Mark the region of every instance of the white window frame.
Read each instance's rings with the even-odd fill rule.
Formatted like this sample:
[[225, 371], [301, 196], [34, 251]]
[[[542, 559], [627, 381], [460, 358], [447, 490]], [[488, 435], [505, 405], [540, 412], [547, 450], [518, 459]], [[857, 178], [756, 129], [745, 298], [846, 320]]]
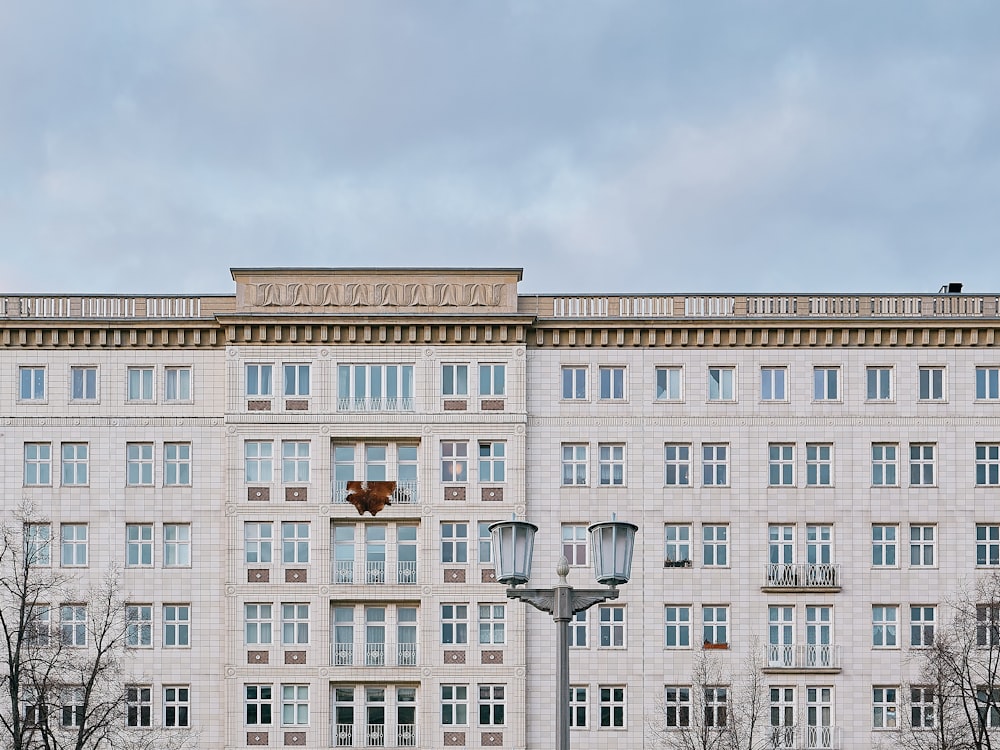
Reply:
[[937, 539], [937, 526], [932, 524], [911, 524], [909, 528], [910, 550], [910, 567], [916, 567], [933, 568], [937, 567], [936, 545]]
[[446, 521], [441, 523], [441, 564], [468, 564], [469, 523], [465, 521]]
[[627, 383], [627, 368], [623, 365], [606, 365], [598, 367], [599, 383], [598, 400], [603, 401], [615, 401], [622, 402], [628, 399]]
[[125, 568], [135, 568], [152, 567], [154, 563], [154, 524], [142, 523], [144, 524], [126, 524], [126, 551]]
[[729, 471], [729, 443], [702, 443], [702, 487], [728, 487], [730, 482]]
[[167, 728], [185, 728], [190, 726], [190, 685], [163, 685], [163, 726]]
[[73, 648], [86, 648], [88, 644], [88, 612], [86, 604], [64, 604], [59, 607], [60, 615], [60, 642], [63, 646]]
[[31, 567], [49, 567], [51, 563], [52, 541], [52, 534], [51, 523], [27, 523], [23, 525], [24, 533], [24, 542], [25, 562]]
[[479, 482], [484, 483], [506, 483], [506, 442], [498, 440], [480, 440], [478, 444], [479, 448]]
[[441, 684], [441, 725], [446, 726], [468, 726], [468, 685], [460, 684]]
[[152, 727], [152, 689], [150, 685], [138, 685], [130, 684], [125, 687], [126, 726], [131, 728]]
[[922, 402], [943, 402], [947, 400], [946, 368], [942, 366], [919, 366], [918, 371], [918, 400]]
[[736, 401], [736, 368], [732, 366], [710, 366], [708, 370], [707, 389], [707, 401], [714, 403], [720, 402], [731, 403]]
[[654, 398], [658, 402], [680, 402], [684, 401], [683, 378], [683, 366], [659, 366], [654, 368], [655, 388]]
[[191, 524], [185, 523], [164, 523], [163, 528], [163, 568], [191, 568], [192, 534]]
[[937, 609], [935, 605], [926, 605], [910, 604], [910, 640], [909, 644], [911, 648], [928, 648], [933, 645], [936, 629], [936, 619]]
[[569, 724], [571, 729], [586, 729], [589, 725], [589, 710], [588, 685], [570, 685], [569, 708]]
[[19, 381], [18, 398], [18, 403], [47, 403], [46, 387], [47, 374], [45, 366], [29, 365], [23, 365], [18, 368]]
[[842, 402], [842, 390], [840, 386], [841, 366], [814, 366], [813, 371], [813, 402]]
[[996, 366], [976, 366], [975, 371], [975, 401], [995, 401], [1000, 400], [1000, 367]]
[[479, 618], [479, 645], [503, 645], [506, 641], [506, 605], [502, 603], [480, 603], [478, 604]]
[[179, 604], [165, 603], [162, 608], [163, 612], [163, 635], [162, 648], [189, 648], [191, 644], [191, 605], [187, 603]]
[[691, 443], [664, 443], [664, 486], [672, 487], [677, 486], [690, 487], [692, 483], [691, 476]]
[[665, 713], [664, 718], [666, 730], [681, 730], [689, 728], [691, 724], [692, 705], [691, 696], [691, 687], [683, 685], [664, 685], [664, 707]]
[[599, 443], [598, 450], [599, 486], [608, 487], [623, 487], [627, 485], [626, 445], [622, 443]]
[[126, 619], [125, 645], [129, 648], [152, 648], [153, 605], [146, 603], [129, 603], [125, 605]]
[[664, 648], [672, 650], [687, 650], [691, 648], [692, 612], [692, 607], [687, 605], [666, 604], [664, 608]]
[[440, 440], [440, 447], [441, 460], [440, 465], [442, 483], [463, 484], [469, 481], [468, 465], [469, 461], [469, 440]]
[[768, 443], [768, 487], [795, 487], [795, 445], [790, 443]]
[[584, 365], [562, 365], [561, 370], [561, 401], [588, 401], [588, 367]]
[[561, 527], [562, 554], [565, 556], [571, 567], [584, 567], [590, 564], [588, 552], [589, 544], [589, 537], [586, 524], [563, 523]]
[[569, 638], [570, 648], [589, 648], [589, 636], [588, 627], [587, 610], [583, 610], [575, 613], [569, 623]]
[[977, 487], [993, 487], [1000, 486], [1000, 443], [980, 443], [975, 444], [975, 481]]
[[274, 637], [273, 630], [273, 604], [269, 602], [245, 602], [244, 607], [244, 643], [248, 646], [270, 646], [273, 642]]
[[561, 448], [561, 454], [562, 486], [588, 486], [589, 473], [588, 468], [588, 458], [589, 446], [584, 443], [562, 443]]
[[245, 394], [247, 398], [256, 399], [269, 399], [273, 397], [274, 387], [274, 380], [273, 363], [247, 363], [244, 368], [245, 380]]
[[833, 443], [806, 443], [806, 486], [811, 487], [834, 487], [833, 454]]
[[164, 472], [163, 481], [164, 487], [180, 487], [192, 485], [192, 478], [191, 442], [169, 442], [164, 444]]
[[478, 705], [479, 711], [479, 726], [484, 727], [506, 726], [506, 684], [478, 684], [479, 701]]
[[599, 729], [627, 729], [626, 685], [598, 685], [600, 712]]
[[441, 395], [446, 398], [465, 398], [469, 396], [469, 363], [444, 363], [441, 367]]
[[771, 402], [788, 403], [788, 368], [784, 366], [765, 365], [760, 367], [761, 385], [760, 401], [765, 402]]
[[899, 563], [899, 528], [898, 524], [872, 524], [872, 568], [899, 568]]
[[899, 474], [898, 465], [899, 443], [873, 442], [871, 446], [871, 487], [899, 487]]
[[245, 440], [244, 445], [244, 458], [245, 480], [248, 484], [269, 483], [273, 481], [274, 444], [272, 440]]
[[310, 557], [310, 522], [282, 521], [281, 527], [282, 561], [284, 565], [293, 565], [308, 564]]
[[910, 486], [936, 486], [937, 473], [936, 468], [936, 443], [909, 443], [909, 464]]
[[273, 685], [269, 683], [244, 683], [244, 721], [246, 727], [273, 726], [274, 696]]
[[273, 523], [269, 521], [263, 522], [254, 522], [246, 521], [244, 525], [244, 562], [249, 565], [270, 565], [273, 560], [273, 548], [274, 542]]
[[61, 486], [74, 486], [83, 487], [89, 485], [89, 442], [63, 442], [61, 446], [62, 463], [61, 468]]
[[87, 523], [65, 523], [60, 525], [61, 567], [86, 567], [88, 563], [88, 547], [89, 529]]
[[155, 384], [155, 366], [131, 366], [126, 369], [126, 400], [131, 403], [152, 403], [156, 401]]
[[889, 365], [871, 365], [866, 367], [866, 402], [872, 403], [879, 402], [887, 403], [895, 401], [895, 387], [894, 368]]
[[627, 630], [626, 609], [625, 605], [615, 605], [601, 605], [598, 609], [599, 630], [598, 647], [602, 649], [627, 649]]
[[166, 366], [164, 370], [164, 403], [187, 403], [192, 401], [192, 388], [193, 372], [191, 366]]
[[469, 604], [465, 603], [442, 603], [440, 608], [441, 616], [441, 644], [445, 646], [468, 645]]
[[70, 371], [70, 402], [85, 402], [94, 403], [99, 401], [100, 389], [99, 369], [95, 366], [71, 366]]
[[311, 394], [311, 365], [307, 363], [283, 363], [282, 367], [283, 381], [283, 396], [291, 398], [309, 398]]
[[895, 686], [873, 686], [872, 692], [873, 698], [873, 730], [894, 730], [899, 728], [899, 713], [898, 696], [899, 688]]
[[692, 528], [690, 524], [665, 524], [664, 531], [664, 563], [682, 563], [687, 562], [689, 566], [693, 560], [692, 553]]
[[479, 394], [482, 397], [499, 398], [506, 398], [506, 365], [501, 363], [479, 363]]
[[899, 649], [898, 631], [899, 627], [899, 605], [893, 604], [872, 604], [872, 649], [877, 650]]
[[52, 486], [52, 444], [48, 442], [24, 442], [23, 447], [24, 456], [23, 473], [23, 486], [27, 487], [40, 486]]
[[729, 532], [730, 528], [728, 524], [702, 524], [703, 567], [729, 568], [728, 546], [729, 542]]
[[310, 482], [311, 442], [307, 440], [283, 440], [281, 444], [282, 448], [282, 482], [286, 484], [299, 483], [306, 483]]
[[702, 605], [703, 644], [710, 644], [720, 647], [729, 648], [729, 605]]
[[1000, 566], [1000, 524], [976, 524], [976, 568]]
[[[910, 685], [911, 728], [915, 730], [925, 730], [934, 729], [937, 725], [937, 702], [935, 698], [935, 691], [932, 686], [920, 685]], [[913, 716], [918, 717], [918, 722], [913, 722]]]
[[155, 477], [154, 466], [154, 444], [150, 442], [128, 442], [126, 446], [126, 486], [133, 487], [153, 487]]
[[308, 645], [310, 636], [310, 604], [305, 602], [281, 602], [281, 641], [283, 646]]

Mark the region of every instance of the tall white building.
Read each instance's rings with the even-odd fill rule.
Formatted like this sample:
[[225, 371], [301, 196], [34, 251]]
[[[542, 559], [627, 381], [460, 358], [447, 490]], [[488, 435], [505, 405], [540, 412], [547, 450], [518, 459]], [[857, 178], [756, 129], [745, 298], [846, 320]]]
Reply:
[[[508, 599], [494, 578], [486, 527], [513, 514], [538, 524], [533, 583], [552, 585], [558, 556], [567, 555], [574, 585], [593, 586], [585, 527], [616, 515], [639, 526], [632, 579], [617, 601], [593, 608], [572, 625], [573, 747], [653, 747], [691, 705], [692, 672], [706, 653], [724, 677], [710, 699], [724, 706], [728, 680], [753, 665], [761, 671], [789, 748], [870, 748], [907, 717], [918, 650], [959, 588], [1000, 566], [1000, 436], [1000, 358], [995, 347], [1000, 310], [996, 295], [518, 295], [519, 269], [234, 269], [235, 295], [192, 297], [29, 295], [0, 297], [2, 493], [9, 513], [27, 503], [52, 543], [51, 565], [85, 581], [120, 567], [125, 597], [149, 637], [134, 643], [126, 681], [154, 727], [196, 738], [199, 747], [549, 747], [553, 738], [554, 627], [549, 617]], [[366, 488], [389, 502], [361, 514], [347, 497]]]

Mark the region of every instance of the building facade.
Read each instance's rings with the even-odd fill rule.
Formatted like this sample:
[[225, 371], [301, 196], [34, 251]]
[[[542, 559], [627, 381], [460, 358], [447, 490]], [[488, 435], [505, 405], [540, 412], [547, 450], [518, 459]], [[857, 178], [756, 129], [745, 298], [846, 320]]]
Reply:
[[697, 706], [692, 675], [708, 657], [720, 680], [706, 696], [720, 717], [736, 676], [758, 669], [783, 748], [874, 748], [909, 717], [918, 676], [913, 651], [924, 648], [948, 601], [1000, 565], [999, 299], [980, 295], [518, 295], [519, 269], [236, 269], [234, 295], [191, 297], [30, 295], [0, 297], [3, 488], [9, 516], [29, 508], [35, 532], [51, 542], [51, 566], [83, 581], [120, 569], [123, 596], [142, 636], [129, 643], [129, 703], [145, 703], [149, 723], [201, 747], [546, 747], [552, 744], [555, 688], [552, 619], [507, 598], [494, 576], [487, 526], [513, 515], [538, 524], [533, 581], [549, 586], [561, 554], [569, 559], [572, 585], [592, 586], [586, 526], [616, 516], [639, 525], [632, 578], [616, 601], [590, 609], [572, 623], [571, 700], [575, 748], [655, 747]]

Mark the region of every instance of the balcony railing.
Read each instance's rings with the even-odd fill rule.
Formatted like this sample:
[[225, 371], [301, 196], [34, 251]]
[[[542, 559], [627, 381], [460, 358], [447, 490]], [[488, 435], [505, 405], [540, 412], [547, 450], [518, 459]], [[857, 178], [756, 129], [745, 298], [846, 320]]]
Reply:
[[778, 750], [791, 750], [797, 747], [796, 741], [797, 731], [798, 728], [794, 725], [786, 725], [782, 726], [772, 726], [768, 727], [768, 731], [766, 747]]
[[[395, 650], [388, 648], [385, 643], [366, 643], [361, 647], [363, 656], [359, 656], [356, 661], [356, 649], [354, 643], [333, 643], [331, 659], [333, 666], [350, 667], [356, 666], [377, 667], [397, 667], [418, 666], [418, 655], [417, 644], [411, 643], [397, 643]], [[388, 657], [395, 656], [394, 660]]]
[[397, 584], [412, 585], [417, 583], [417, 565], [416, 561], [397, 561]]
[[840, 728], [831, 726], [816, 726], [810, 725], [806, 727], [806, 737], [805, 746], [806, 750], [837, 750], [841, 747], [840, 738]]
[[397, 649], [397, 666], [417, 666], [417, 648], [416, 644], [408, 643], [399, 643]]
[[21, 297], [0, 297], [0, 316], [15, 318], [55, 319], [62, 318], [112, 318], [116, 319], [131, 318], [182, 318], [212, 317], [202, 313], [202, 298], [195, 297], [86, 296], [42, 295]]
[[[356, 732], [354, 724], [342, 724], [338, 723], [333, 726], [334, 747], [388, 747], [387, 738], [392, 736], [391, 731], [383, 724], [366, 724]], [[415, 724], [396, 724], [395, 740], [395, 747], [417, 747], [417, 733]], [[361, 742], [355, 743], [356, 736]]]
[[365, 728], [365, 738], [367, 747], [385, 747], [385, 724], [368, 724]]
[[[419, 502], [418, 483], [409, 481], [407, 482], [397, 482], [395, 488], [391, 494], [389, 500], [389, 504], [414, 504]], [[348, 481], [344, 480], [333, 481], [332, 502], [337, 503], [348, 503], [347, 497], [349, 493], [348, 486]]]
[[352, 747], [354, 744], [354, 729], [353, 724], [341, 724], [337, 723], [334, 732], [335, 745], [339, 747]]
[[839, 565], [814, 563], [768, 563], [765, 567], [765, 580], [763, 586], [767, 588], [796, 589], [802, 588], [831, 589], [841, 587]]
[[334, 643], [332, 651], [332, 660], [334, 666], [353, 666], [354, 660], [354, 649], [353, 644], [341, 643]]
[[415, 585], [417, 581], [417, 561], [397, 561], [395, 580], [388, 580], [386, 574], [386, 563], [382, 561], [366, 561], [362, 563], [357, 563], [353, 561], [339, 561], [335, 560], [332, 569], [332, 583], [341, 585], [364, 584], [375, 585], [389, 582], [404, 585]]
[[380, 561], [365, 561], [364, 566], [365, 576], [364, 580], [366, 584], [381, 584], [385, 583], [385, 560]]
[[398, 411], [408, 412], [413, 411], [415, 399], [411, 397], [340, 397], [338, 401], [338, 411], [347, 412], [369, 412]]
[[397, 724], [397, 747], [417, 747], [417, 741], [416, 724]]
[[769, 644], [764, 647], [764, 667], [768, 669], [813, 670], [837, 670], [841, 669], [840, 656], [840, 647], [832, 644], [802, 644], [798, 645], [776, 644]]
[[367, 643], [365, 646], [365, 666], [386, 666], [386, 654], [385, 643]]

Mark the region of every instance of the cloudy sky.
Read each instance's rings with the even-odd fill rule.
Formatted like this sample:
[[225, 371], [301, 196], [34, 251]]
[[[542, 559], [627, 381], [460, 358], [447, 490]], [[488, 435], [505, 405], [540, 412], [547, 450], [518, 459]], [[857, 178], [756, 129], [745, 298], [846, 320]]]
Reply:
[[521, 291], [934, 291], [945, 281], [965, 281], [967, 291], [1000, 291], [1000, 2], [974, 1], [632, 0], [68, 0], [0, 0], [0, 292], [230, 292], [232, 266], [517, 266], [526, 269]]

